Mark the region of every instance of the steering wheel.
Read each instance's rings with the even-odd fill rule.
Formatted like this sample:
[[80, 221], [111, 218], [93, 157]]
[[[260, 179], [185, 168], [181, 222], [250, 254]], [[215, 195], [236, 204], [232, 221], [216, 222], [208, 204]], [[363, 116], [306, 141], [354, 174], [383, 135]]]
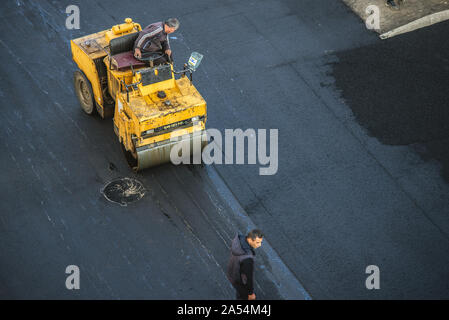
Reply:
[[153, 61], [163, 57], [166, 54], [164, 53], [156, 52], [153, 52], [149, 53], [142, 53], [142, 54], [141, 58], [135, 58], [142, 61]]

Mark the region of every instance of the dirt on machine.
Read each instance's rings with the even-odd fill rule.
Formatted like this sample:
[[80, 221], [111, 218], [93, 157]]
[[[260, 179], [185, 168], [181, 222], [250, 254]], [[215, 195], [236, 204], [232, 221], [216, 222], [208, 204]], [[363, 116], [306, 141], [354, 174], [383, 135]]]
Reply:
[[133, 46], [142, 28], [128, 17], [123, 24], [118, 24], [109, 29], [71, 40], [72, 57], [79, 69], [74, 72], [74, 83], [75, 91], [84, 112], [90, 115], [97, 113], [104, 119], [113, 117], [114, 129], [129, 164], [136, 171], [169, 162], [172, 149], [180, 143], [190, 145], [188, 155], [177, 154], [182, 157], [190, 157], [195, 150], [200, 152], [208, 142], [205, 127], [207, 116], [206, 102], [192, 83], [192, 75], [201, 61], [202, 55], [194, 51], [181, 71], [174, 71], [173, 61], [155, 66], [154, 61], [161, 57], [159, 54], [150, 55], [146, 61], [137, 60], [133, 54]]

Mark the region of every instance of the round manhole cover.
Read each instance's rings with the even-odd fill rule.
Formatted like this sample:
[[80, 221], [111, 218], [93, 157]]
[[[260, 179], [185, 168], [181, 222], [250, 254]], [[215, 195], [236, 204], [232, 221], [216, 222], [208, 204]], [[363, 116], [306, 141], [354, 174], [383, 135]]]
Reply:
[[142, 183], [135, 179], [125, 177], [111, 181], [103, 188], [102, 192], [106, 199], [119, 204], [125, 206], [130, 203], [140, 200], [144, 195], [146, 191]]

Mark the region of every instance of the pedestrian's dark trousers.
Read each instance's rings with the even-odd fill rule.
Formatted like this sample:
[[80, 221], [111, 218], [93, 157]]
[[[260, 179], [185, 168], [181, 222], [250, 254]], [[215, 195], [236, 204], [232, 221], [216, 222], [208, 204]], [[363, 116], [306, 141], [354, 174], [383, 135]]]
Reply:
[[246, 289], [241, 285], [237, 284], [233, 284], [233, 286], [236, 291], [236, 300], [248, 300], [248, 294]]

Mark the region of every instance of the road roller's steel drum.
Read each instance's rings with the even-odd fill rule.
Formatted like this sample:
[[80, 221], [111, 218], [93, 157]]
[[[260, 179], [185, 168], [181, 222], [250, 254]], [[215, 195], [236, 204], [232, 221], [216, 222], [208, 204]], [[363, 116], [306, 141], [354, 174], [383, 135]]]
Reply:
[[[182, 136], [180, 140], [176, 141], [167, 140], [159, 143], [155, 146], [151, 145], [141, 147], [136, 149], [137, 153], [137, 166], [132, 169], [139, 171], [151, 167], [159, 165], [164, 163], [171, 162], [170, 154], [172, 150], [177, 144], [190, 143], [190, 156], [199, 148], [197, 147], [194, 148], [194, 143], [197, 146], [201, 145], [200, 152], [207, 144], [208, 140], [206, 131], [204, 130], [192, 133], [188, 135]], [[185, 157], [188, 155], [183, 155], [181, 156]]]

